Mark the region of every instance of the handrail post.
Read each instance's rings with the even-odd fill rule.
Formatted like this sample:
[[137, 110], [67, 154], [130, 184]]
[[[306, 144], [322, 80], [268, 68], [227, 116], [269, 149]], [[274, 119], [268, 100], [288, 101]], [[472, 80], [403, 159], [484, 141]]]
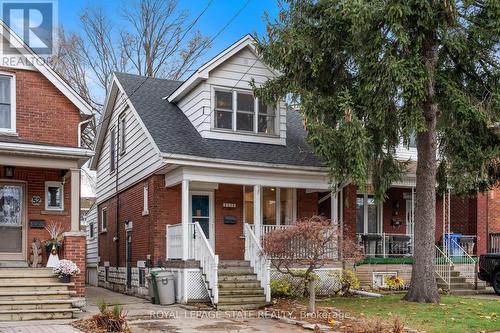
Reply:
[[168, 240], [169, 232], [169, 226], [167, 223], [166, 228], [166, 240], [165, 257], [167, 261], [169, 258], [169, 253], [168, 249], [169, 245], [169, 238]]

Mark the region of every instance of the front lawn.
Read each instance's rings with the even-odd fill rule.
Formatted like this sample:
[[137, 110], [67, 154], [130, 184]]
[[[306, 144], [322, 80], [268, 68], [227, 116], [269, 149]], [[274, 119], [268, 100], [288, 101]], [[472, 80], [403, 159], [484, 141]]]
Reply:
[[455, 296], [441, 296], [441, 304], [418, 304], [401, 300], [402, 294], [388, 295], [378, 298], [336, 298], [318, 301], [318, 306], [330, 306], [340, 309], [354, 317], [378, 318], [389, 320], [398, 317], [408, 326], [412, 328], [424, 330], [428, 332], [450, 333], [455, 332], [459, 333], [468, 332], [491, 331], [500, 330], [500, 300], [486, 300]]

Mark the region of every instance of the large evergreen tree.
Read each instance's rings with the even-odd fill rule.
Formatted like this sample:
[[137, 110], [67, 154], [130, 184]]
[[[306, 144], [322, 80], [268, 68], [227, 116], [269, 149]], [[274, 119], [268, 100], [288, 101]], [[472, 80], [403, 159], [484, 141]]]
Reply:
[[259, 40], [258, 49], [266, 63], [280, 71], [282, 75], [254, 91], [269, 102], [288, 95], [306, 117], [309, 140], [326, 162], [336, 182], [348, 180], [361, 187], [371, 181], [377, 198], [383, 200], [391, 183], [400, 178], [407, 164], [396, 159], [396, 146], [408, 143], [411, 136], [416, 134], [418, 157], [416, 176], [415, 241], [415, 261], [411, 286], [405, 298], [412, 301], [439, 302], [434, 269], [436, 178], [440, 188], [452, 187], [455, 194], [470, 194], [486, 190], [499, 183], [500, 150], [498, 128], [500, 97], [499, 72], [500, 0], [290, 0], [280, 4], [279, 19], [268, 22], [267, 35]]

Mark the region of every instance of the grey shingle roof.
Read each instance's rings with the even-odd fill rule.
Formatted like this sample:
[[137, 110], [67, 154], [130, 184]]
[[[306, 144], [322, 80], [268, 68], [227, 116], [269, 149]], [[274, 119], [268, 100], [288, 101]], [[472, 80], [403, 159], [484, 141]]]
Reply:
[[233, 160], [300, 166], [321, 166], [322, 164], [319, 158], [312, 153], [312, 149], [304, 140], [306, 134], [302, 126], [302, 119], [299, 113], [293, 110], [287, 112], [287, 131], [286, 146], [202, 138], [197, 130], [178, 107], [162, 98], [176, 89], [183, 82], [153, 78], [121, 73], [114, 73], [160, 150], [167, 154], [180, 154], [200, 157]]

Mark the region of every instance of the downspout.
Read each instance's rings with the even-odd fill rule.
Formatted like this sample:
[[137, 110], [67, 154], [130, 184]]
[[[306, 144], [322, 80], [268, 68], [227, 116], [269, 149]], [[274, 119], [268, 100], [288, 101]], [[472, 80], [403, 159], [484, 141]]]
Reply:
[[115, 243], [115, 247], [116, 267], [118, 270], [119, 266], [119, 262], [120, 257], [119, 248], [120, 236], [119, 238], [120, 214], [120, 194], [118, 190], [119, 178], [118, 173], [119, 175], [119, 160], [120, 152], [119, 154], [120, 144], [120, 122], [119, 120], [117, 125], [116, 152], [116, 165], [115, 184], [115, 188], [117, 200], [116, 207], [116, 222], [115, 229], [116, 227]]
[[78, 123], [78, 148], [82, 147], [81, 146], [81, 141], [82, 128], [81, 130], [82, 125], [83, 125], [92, 121], [93, 119], [93, 117], [90, 117], [89, 119], [82, 121]]

